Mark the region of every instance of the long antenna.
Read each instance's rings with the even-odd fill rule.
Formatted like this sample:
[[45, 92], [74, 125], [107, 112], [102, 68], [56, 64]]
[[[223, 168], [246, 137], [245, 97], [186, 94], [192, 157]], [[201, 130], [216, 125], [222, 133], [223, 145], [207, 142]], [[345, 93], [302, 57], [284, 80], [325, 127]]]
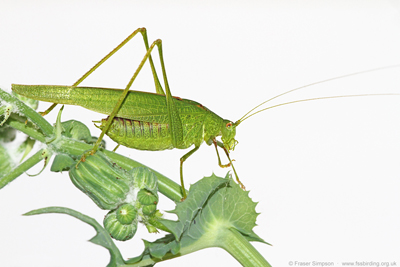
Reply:
[[[275, 96], [261, 103], [252, 109], [239, 119], [238, 122], [242, 122], [247, 115], [259, 107], [272, 100], [292, 92], [298, 90], [308, 87], [327, 82], [352, 76], [381, 70], [392, 68], [400, 67], [400, 64], [395, 64], [397, 65], [393, 65], [382, 67], [367, 70], [339, 76], [316, 82], [310, 84], [295, 88]], [[312, 99], [315, 100], [317, 99]]]
[[347, 95], [335, 96], [321, 97], [313, 98], [297, 100], [283, 103], [275, 105], [262, 109], [251, 114], [246, 117], [242, 118], [236, 122], [234, 123], [237, 125], [238, 125], [245, 120], [256, 114], [266, 110], [285, 105], [302, 102], [317, 100], [330, 99], [334, 98], [353, 97], [373, 96], [379, 96], [396, 95], [400, 95], [400, 93], [388, 93], [386, 94], [367, 94]]

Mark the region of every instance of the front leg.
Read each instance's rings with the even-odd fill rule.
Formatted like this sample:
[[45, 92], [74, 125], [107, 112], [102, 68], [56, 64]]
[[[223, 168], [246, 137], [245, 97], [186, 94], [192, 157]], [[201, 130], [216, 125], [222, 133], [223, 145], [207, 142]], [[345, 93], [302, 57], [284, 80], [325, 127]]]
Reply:
[[[238, 183], [244, 191], [245, 189], [245, 187], [241, 181], [240, 181], [236, 171], [232, 163], [233, 160], [231, 160], [229, 154], [228, 150], [224, 147], [223, 143], [220, 142], [214, 139], [213, 140], [213, 141], [215, 145], [217, 150], [217, 145], [223, 149], [230, 163], [226, 165], [231, 166], [235, 174], [236, 178], [236, 179]], [[220, 164], [220, 159], [217, 151], [218, 158]], [[221, 164], [220, 166], [222, 167]]]
[[231, 165], [231, 163], [226, 164], [222, 164], [221, 161], [218, 150], [217, 146], [219, 146], [223, 148], [224, 148], [222, 143], [218, 141], [215, 138], [211, 141], [214, 143], [218, 159], [218, 163], [220, 167], [224, 168], [232, 166]]

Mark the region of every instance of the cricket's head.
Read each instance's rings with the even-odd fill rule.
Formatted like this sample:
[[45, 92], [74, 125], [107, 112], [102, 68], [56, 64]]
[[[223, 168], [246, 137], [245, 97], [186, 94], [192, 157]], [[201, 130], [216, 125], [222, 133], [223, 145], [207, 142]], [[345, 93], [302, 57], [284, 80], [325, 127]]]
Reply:
[[221, 131], [222, 136], [221, 139], [223, 143], [225, 148], [229, 151], [234, 150], [234, 149], [238, 142], [239, 141], [235, 140], [236, 130], [236, 123], [234, 123], [228, 120], [224, 120], [223, 123], [223, 125]]

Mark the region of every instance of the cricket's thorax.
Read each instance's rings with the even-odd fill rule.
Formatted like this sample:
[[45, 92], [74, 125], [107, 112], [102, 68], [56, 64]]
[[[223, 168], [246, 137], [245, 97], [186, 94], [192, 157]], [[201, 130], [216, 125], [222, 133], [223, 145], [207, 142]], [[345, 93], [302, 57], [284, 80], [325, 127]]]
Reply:
[[183, 135], [184, 145], [183, 149], [192, 145], [199, 146], [203, 141], [207, 141], [221, 135], [221, 124], [223, 123], [223, 119], [205, 107], [198, 103], [193, 101], [184, 99], [183, 101], [187, 101], [197, 108], [187, 113], [181, 113], [180, 116], [182, 122], [184, 137]]

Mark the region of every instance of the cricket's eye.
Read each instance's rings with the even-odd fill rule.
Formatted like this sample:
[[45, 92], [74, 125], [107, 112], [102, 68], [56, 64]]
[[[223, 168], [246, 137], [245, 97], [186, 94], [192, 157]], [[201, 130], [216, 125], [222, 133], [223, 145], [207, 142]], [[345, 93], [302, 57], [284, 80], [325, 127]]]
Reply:
[[226, 128], [230, 129], [232, 126], [232, 122], [228, 122], [226, 125]]

